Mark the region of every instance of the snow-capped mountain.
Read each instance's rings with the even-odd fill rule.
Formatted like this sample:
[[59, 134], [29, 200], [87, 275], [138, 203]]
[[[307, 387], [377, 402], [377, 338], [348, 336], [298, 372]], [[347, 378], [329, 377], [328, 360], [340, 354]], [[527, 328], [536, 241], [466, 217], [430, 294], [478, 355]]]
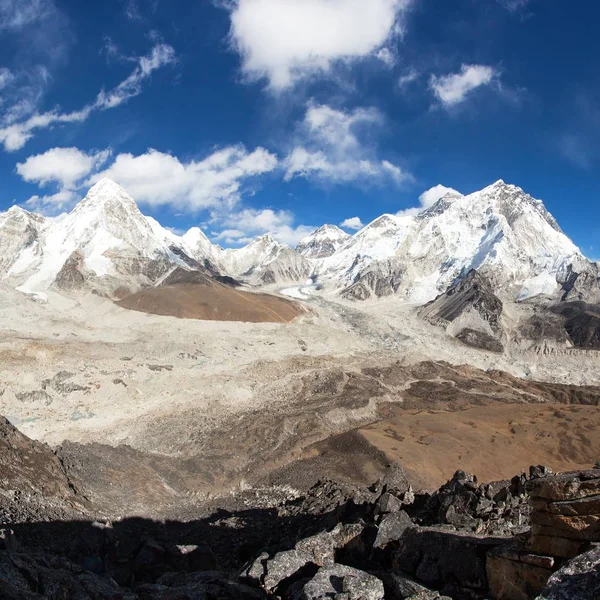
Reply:
[[317, 259], [329, 257], [335, 253], [351, 236], [336, 226], [328, 224], [326, 224], [316, 230], [297, 244], [296, 251], [306, 258], [311, 259]]
[[521, 300], [543, 293], [556, 299], [600, 301], [600, 266], [586, 259], [562, 231], [542, 203], [515, 186], [500, 181], [471, 195], [448, 194], [420, 215], [383, 215], [352, 236], [331, 225], [322, 226], [292, 249], [265, 234], [241, 249], [224, 249], [212, 243], [199, 228], [194, 227], [181, 237], [141, 213], [132, 197], [113, 181], [103, 180], [92, 187], [85, 198], [70, 213], [54, 218], [46, 218], [15, 207], [0, 215], [0, 277], [27, 293], [39, 293], [52, 286], [64, 289], [94, 289], [112, 296], [118, 288], [134, 289], [159, 283], [175, 268], [203, 271], [210, 275], [224, 275], [255, 285], [313, 281], [327, 291], [357, 300], [396, 294], [402, 299], [421, 304], [434, 299], [471, 271], [478, 271], [502, 299]]
[[312, 273], [313, 267], [305, 258], [289, 246], [279, 243], [269, 235], [264, 235], [257, 238], [245, 247], [238, 249], [230, 249], [222, 251], [221, 262], [227, 274], [235, 278], [245, 279], [255, 284], [269, 284], [293, 281], [306, 281]]
[[6, 278], [14, 272], [19, 272], [39, 260], [42, 252], [40, 240], [49, 222], [43, 216], [31, 213], [17, 206], [13, 206], [6, 212], [0, 215], [0, 236], [2, 252], [0, 254], [0, 276]]
[[365, 230], [371, 230], [382, 218], [370, 224], [323, 264], [322, 277], [337, 279], [339, 287], [344, 288], [344, 295], [360, 298], [396, 292], [409, 301], [424, 303], [442, 293], [460, 276], [474, 269], [485, 275], [500, 292], [521, 299], [541, 293], [552, 295], [558, 294], [571, 264], [586, 269], [590, 264], [561, 230], [540, 201], [533, 198], [518, 187], [499, 181], [485, 189], [466, 196], [446, 195], [426, 211], [414, 217], [386, 217], [379, 236], [377, 230], [367, 232], [372, 239], [359, 250], [352, 248], [356, 238], [364, 237]]
[[319, 281], [342, 289], [352, 285], [375, 261], [383, 261], [395, 255], [408, 233], [414, 225], [414, 218], [409, 216], [400, 216], [385, 214], [375, 220], [351, 237], [339, 248], [337, 252], [321, 261], [316, 270]]
[[156, 223], [152, 224], [139, 210], [134, 200], [120, 186], [105, 178], [93, 186], [85, 197], [70, 213], [47, 221], [37, 240], [39, 248], [35, 253], [34, 260], [30, 260], [32, 253], [25, 246], [19, 251], [9, 274], [10, 278], [21, 280], [18, 289], [28, 293], [38, 293], [53, 285], [65, 265], [71, 271], [76, 265], [84, 279], [92, 279], [102, 288], [98, 280], [103, 278], [108, 293], [123, 283], [136, 287], [149, 284], [175, 264], [185, 265], [189, 263], [171, 250], [169, 232]]

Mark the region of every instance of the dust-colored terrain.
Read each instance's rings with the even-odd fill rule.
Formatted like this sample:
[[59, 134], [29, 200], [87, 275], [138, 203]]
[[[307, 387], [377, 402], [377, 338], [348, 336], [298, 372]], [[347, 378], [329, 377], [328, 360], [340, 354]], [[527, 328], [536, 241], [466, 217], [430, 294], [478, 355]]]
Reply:
[[[466, 410], [483, 411], [478, 428], [468, 426], [470, 447], [483, 446], [482, 463], [472, 469], [490, 478], [513, 473], [533, 462], [557, 463], [561, 439], [535, 438], [533, 430], [524, 437], [512, 433], [503, 443], [508, 415], [547, 415], [539, 430], [569, 423], [567, 440], [577, 440], [585, 425], [552, 418], [555, 405], [584, 405], [591, 422], [600, 398], [598, 353], [507, 339], [504, 354], [471, 348], [417, 315], [416, 308], [390, 300], [356, 305], [317, 295], [297, 304], [302, 312], [290, 323], [227, 322], [177, 318], [127, 310], [101, 297], [86, 295], [68, 298], [51, 292], [49, 304], [40, 304], [4, 287], [0, 296], [0, 410], [22, 433], [55, 447], [72, 480], [82, 482], [85, 497], [104, 499], [124, 514], [181, 513], [181, 504], [193, 505], [230, 490], [273, 483], [304, 487], [324, 476], [370, 484], [395, 457], [424, 487], [448, 478], [457, 467], [469, 468], [467, 450], [455, 451], [447, 460], [428, 458], [429, 470], [422, 470], [424, 452], [443, 454], [453, 434], [424, 421], [416, 427], [414, 411], [440, 412], [449, 423], [461, 423]], [[564, 467], [588, 466], [600, 439], [597, 428], [588, 432], [590, 452], [570, 453]], [[506, 309], [504, 330], [511, 331], [532, 315], [525, 305]], [[527, 448], [506, 462], [506, 472], [498, 473], [494, 444], [505, 454], [511, 449], [508, 439]], [[385, 428], [413, 427], [404, 447], [385, 437]], [[380, 433], [381, 440], [372, 440], [365, 430]], [[424, 435], [431, 445], [417, 443]], [[240, 291], [227, 283], [228, 293]], [[465, 437], [456, 435], [456, 445]]]
[[579, 406], [529, 405], [516, 407], [512, 405], [485, 405], [457, 411], [406, 411], [399, 408], [394, 416], [361, 429], [359, 434], [376, 449], [384, 453], [389, 461], [409, 465], [411, 470], [427, 488], [437, 488], [446, 481], [449, 473], [457, 465], [468, 472], [475, 473], [484, 481], [501, 480], [528, 468], [530, 464], [547, 464], [560, 471], [567, 471], [585, 464], [593, 464], [600, 455], [600, 409], [595, 406]]
[[300, 304], [288, 299], [269, 294], [248, 292], [208, 277], [202, 276], [201, 281], [188, 281], [181, 279], [166, 283], [157, 287], [145, 289], [121, 299], [118, 303], [121, 307], [147, 313], [181, 318], [220, 321], [236, 321], [258, 323], [289, 323], [305, 312]]

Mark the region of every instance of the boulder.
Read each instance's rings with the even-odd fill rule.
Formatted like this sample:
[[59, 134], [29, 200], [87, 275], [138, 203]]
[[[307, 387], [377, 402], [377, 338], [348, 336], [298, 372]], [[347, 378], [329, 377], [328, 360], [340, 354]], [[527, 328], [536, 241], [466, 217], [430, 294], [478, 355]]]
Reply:
[[[425, 585], [434, 588], [442, 588], [449, 582], [458, 582], [462, 588], [484, 592], [488, 587], [486, 568], [486, 556], [488, 551], [504, 543], [506, 539], [478, 536], [439, 527], [413, 527], [406, 530], [399, 543], [399, 548], [392, 558], [394, 569], [407, 573]], [[453, 589], [441, 589], [451, 595]]]
[[600, 546], [573, 559], [550, 577], [538, 600], [556, 600], [595, 599], [600, 598]]
[[511, 543], [491, 550], [488, 554], [486, 569], [490, 593], [495, 600], [529, 600], [541, 592], [549, 578], [553, 574], [555, 561], [554, 557], [533, 554], [517, 543]]
[[534, 511], [566, 516], [589, 515], [600, 515], [600, 495], [596, 495], [574, 500], [569, 500], [554, 502], [550, 502], [542, 498], [532, 498], [531, 503]]
[[337, 550], [351, 548], [355, 545], [360, 545], [359, 540], [364, 528], [362, 524], [339, 524], [331, 532], [323, 532], [299, 541], [293, 549], [276, 553], [272, 558], [264, 552], [244, 573], [244, 578], [258, 585], [271, 592], [283, 585], [284, 587], [304, 577], [314, 574], [319, 567], [331, 565], [335, 562]]
[[527, 548], [533, 552], [545, 555], [549, 555], [562, 558], [572, 558], [583, 552], [587, 546], [586, 542], [556, 536], [554, 531], [552, 536], [535, 534], [530, 537], [527, 543]]
[[580, 471], [567, 473], [550, 477], [543, 477], [527, 481], [526, 488], [531, 498], [541, 498], [551, 501], [560, 501], [581, 499], [590, 496], [600, 495], [600, 469], [589, 469]]
[[431, 590], [419, 584], [405, 574], [401, 573], [382, 572], [377, 574], [384, 584], [386, 600], [451, 600], [449, 597], [441, 596], [439, 592]]
[[414, 527], [414, 524], [409, 515], [403, 510], [398, 512], [386, 515], [380, 523], [375, 541], [373, 545], [374, 549], [384, 549], [389, 543], [399, 541], [408, 527]]
[[302, 590], [295, 596], [294, 600], [322, 600], [326, 599], [341, 600], [383, 600], [385, 596], [384, 587], [382, 581], [374, 576], [354, 568], [337, 564], [321, 568], [313, 578], [303, 586]]

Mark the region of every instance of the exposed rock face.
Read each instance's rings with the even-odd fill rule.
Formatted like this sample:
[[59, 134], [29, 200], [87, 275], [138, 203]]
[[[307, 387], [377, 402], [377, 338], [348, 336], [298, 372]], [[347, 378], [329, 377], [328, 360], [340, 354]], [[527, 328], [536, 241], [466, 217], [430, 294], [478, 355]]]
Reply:
[[334, 254], [351, 236], [334, 225], [324, 225], [315, 231], [309, 236], [300, 241], [296, 247], [296, 251], [306, 258], [313, 259], [325, 258]]
[[528, 546], [533, 551], [563, 558], [571, 558], [586, 550], [592, 542], [600, 542], [600, 468], [565, 474], [554, 477], [536, 479], [527, 483], [527, 489], [531, 499], [532, 508], [531, 519], [531, 535]]
[[496, 600], [530, 600], [540, 593], [553, 573], [556, 561], [554, 557], [536, 554], [526, 551], [519, 542], [500, 546], [488, 552], [486, 569], [487, 571], [488, 583], [492, 597]]
[[573, 345], [580, 348], [595, 349], [600, 349], [600, 305], [594, 305], [583, 302], [566, 302], [554, 306], [550, 309], [553, 313], [561, 316], [563, 320], [562, 324]]
[[382, 261], [371, 264], [364, 272], [357, 275], [355, 282], [340, 292], [341, 297], [353, 300], [365, 300], [369, 298], [378, 298], [388, 296], [397, 293], [402, 283], [404, 271], [398, 268], [390, 261]]
[[598, 263], [593, 263], [589, 261], [577, 260], [566, 268], [565, 272], [558, 278], [561, 280], [563, 293], [561, 300], [568, 302], [573, 301], [584, 301], [594, 303], [600, 303], [600, 269]]
[[60, 289], [66, 291], [77, 291], [83, 289], [87, 278], [89, 278], [89, 273], [85, 267], [83, 254], [76, 250], [71, 255], [65, 262], [55, 279], [55, 285]]
[[[503, 305], [499, 298], [495, 295], [490, 281], [473, 269], [466, 276], [455, 283], [444, 293], [421, 309], [419, 314], [428, 321], [445, 326], [449, 333], [453, 333], [457, 339], [468, 345], [496, 352], [502, 352], [503, 347], [499, 339], [502, 333], [500, 320], [502, 315]], [[453, 323], [452, 329], [448, 326]]]
[[3, 417], [0, 417], [0, 524], [32, 518], [58, 518], [71, 514], [75, 498], [59, 459], [48, 446], [31, 440], [23, 435]]

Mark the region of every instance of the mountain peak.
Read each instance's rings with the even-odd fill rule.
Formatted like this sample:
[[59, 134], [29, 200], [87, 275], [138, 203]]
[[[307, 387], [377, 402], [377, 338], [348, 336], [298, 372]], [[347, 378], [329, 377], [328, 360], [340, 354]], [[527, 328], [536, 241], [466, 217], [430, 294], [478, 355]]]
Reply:
[[308, 236], [303, 239], [297, 244], [296, 249], [300, 254], [306, 258], [324, 258], [333, 255], [351, 236], [336, 226], [331, 224], [325, 224], [314, 231]]
[[91, 187], [85, 197], [73, 210], [79, 212], [84, 209], [96, 209], [109, 207], [120, 207], [139, 212], [137, 205], [133, 198], [127, 193], [125, 189], [111, 179], [105, 178], [101, 179]]

